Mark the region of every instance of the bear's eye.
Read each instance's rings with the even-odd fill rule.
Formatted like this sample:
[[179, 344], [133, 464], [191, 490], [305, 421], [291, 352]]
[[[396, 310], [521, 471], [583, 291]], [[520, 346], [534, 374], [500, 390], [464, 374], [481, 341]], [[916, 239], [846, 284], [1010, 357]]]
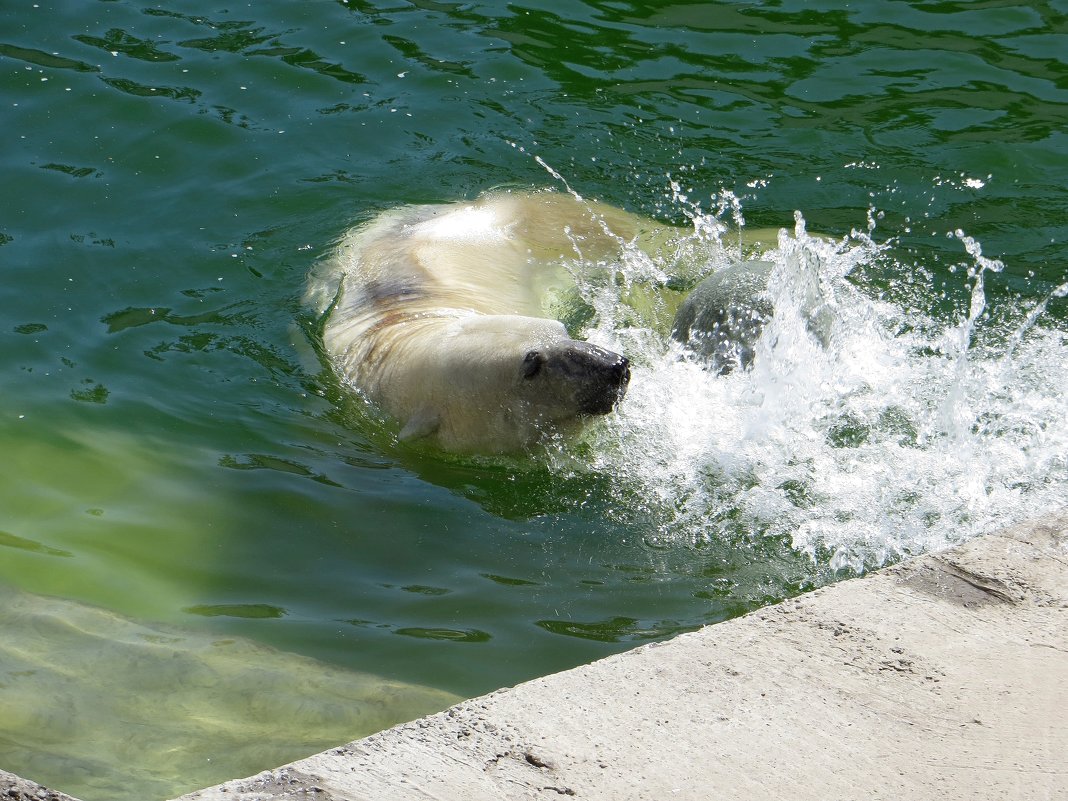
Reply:
[[523, 375], [525, 379], [530, 379], [537, 375], [546, 359], [539, 351], [533, 350], [526, 354], [523, 363]]

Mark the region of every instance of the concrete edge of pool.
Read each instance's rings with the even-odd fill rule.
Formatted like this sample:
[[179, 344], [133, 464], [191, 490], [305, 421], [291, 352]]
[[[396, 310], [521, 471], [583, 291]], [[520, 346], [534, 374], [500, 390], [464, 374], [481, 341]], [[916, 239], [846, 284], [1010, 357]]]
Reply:
[[[458, 799], [469, 801], [571, 797], [624, 801], [628, 799], [861, 799], [1068, 799], [1068, 604], [1068, 509], [1001, 531], [694, 632], [463, 702], [445, 711], [260, 774], [187, 794], [178, 801]], [[26, 799], [69, 797], [25, 794]]]

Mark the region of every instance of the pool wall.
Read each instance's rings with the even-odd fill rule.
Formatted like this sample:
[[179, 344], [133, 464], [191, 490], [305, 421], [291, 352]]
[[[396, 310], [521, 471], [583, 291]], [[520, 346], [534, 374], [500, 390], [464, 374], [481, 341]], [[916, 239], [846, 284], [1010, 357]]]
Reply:
[[460, 703], [449, 709], [264, 773], [184, 795], [179, 801], [461, 799], [468, 801], [570, 797], [598, 799], [854, 799], [1052, 799], [1068, 797], [1068, 714], [1068, 511], [1063, 511], [754, 612], [743, 617]]

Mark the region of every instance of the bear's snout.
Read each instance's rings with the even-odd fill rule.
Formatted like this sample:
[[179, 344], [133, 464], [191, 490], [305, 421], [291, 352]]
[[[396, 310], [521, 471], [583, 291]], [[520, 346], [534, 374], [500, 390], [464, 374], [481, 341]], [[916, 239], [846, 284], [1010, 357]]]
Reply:
[[540, 373], [562, 382], [572, 390], [578, 414], [601, 415], [609, 413], [625, 394], [630, 378], [629, 360], [621, 355], [595, 345], [580, 341], [571, 341], [545, 352], [533, 352], [527, 355], [525, 362], [527, 369], [526, 374], [528, 378]]

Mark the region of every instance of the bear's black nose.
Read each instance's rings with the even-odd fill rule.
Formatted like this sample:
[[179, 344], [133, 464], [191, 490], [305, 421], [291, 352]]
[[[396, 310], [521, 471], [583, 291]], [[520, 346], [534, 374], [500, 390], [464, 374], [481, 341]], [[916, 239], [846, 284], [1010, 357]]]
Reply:
[[576, 413], [590, 415], [608, 414], [623, 397], [630, 379], [629, 359], [601, 347], [583, 341], [569, 340], [551, 346], [543, 350], [532, 350], [525, 355], [522, 365], [522, 375], [527, 380], [545, 381], [574, 400]]
[[567, 361], [574, 372], [581, 374], [580, 389], [577, 396], [580, 413], [593, 415], [608, 414], [623, 397], [630, 379], [629, 360], [625, 357], [595, 345], [583, 342], [576, 342], [569, 350]]

